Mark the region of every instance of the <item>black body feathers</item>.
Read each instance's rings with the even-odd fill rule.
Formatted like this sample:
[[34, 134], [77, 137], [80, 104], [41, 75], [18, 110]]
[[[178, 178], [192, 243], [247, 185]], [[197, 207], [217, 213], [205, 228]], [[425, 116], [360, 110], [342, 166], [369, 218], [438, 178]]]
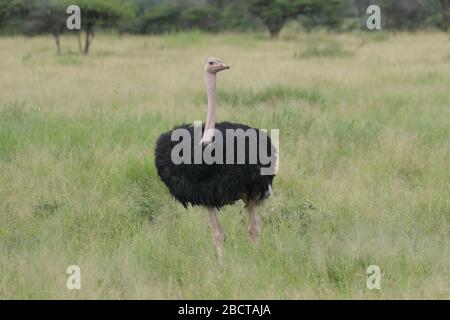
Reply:
[[[245, 125], [226, 122], [216, 124], [215, 129], [222, 133], [223, 141], [222, 146], [223, 164], [217, 163], [209, 164], [203, 163], [194, 165], [194, 144], [200, 144], [200, 140], [194, 141], [194, 127], [190, 125], [181, 125], [168, 132], [161, 135], [156, 143], [155, 156], [155, 161], [158, 174], [176, 200], [186, 207], [188, 204], [219, 208], [233, 203], [240, 199], [246, 202], [260, 202], [270, 195], [272, 190], [272, 182], [276, 172], [268, 175], [261, 175], [261, 168], [273, 168], [276, 160], [276, 151], [269, 137], [258, 129], [253, 129]], [[176, 129], [186, 129], [191, 134], [191, 164], [182, 163], [177, 165], [171, 159], [172, 150], [180, 141], [171, 141], [171, 133]], [[249, 129], [256, 131], [257, 143], [246, 137], [241, 137], [245, 142], [244, 146], [236, 142], [241, 134]], [[245, 163], [241, 164], [237, 163], [238, 148], [245, 147]], [[267, 138], [261, 147], [267, 148], [263, 154], [268, 156], [264, 158], [260, 158], [260, 143], [261, 135]], [[232, 144], [226, 133], [227, 129], [238, 130]], [[233, 164], [227, 164], [226, 155], [233, 150], [234, 154]], [[201, 144], [202, 152], [216, 143], [216, 136], [210, 145]], [[257, 150], [257, 157], [256, 162], [251, 160], [249, 152]], [[230, 146], [235, 149], [229, 151]], [[267, 164], [267, 157], [271, 159]], [[214, 151], [210, 154], [215, 155]]]

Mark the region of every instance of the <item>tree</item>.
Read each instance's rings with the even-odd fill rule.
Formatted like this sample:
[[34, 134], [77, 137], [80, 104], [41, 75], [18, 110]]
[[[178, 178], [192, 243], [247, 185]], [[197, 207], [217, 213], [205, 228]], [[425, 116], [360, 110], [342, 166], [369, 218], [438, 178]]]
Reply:
[[8, 20], [13, 23], [16, 27], [15, 31], [19, 31], [29, 35], [41, 33], [51, 33], [54, 37], [57, 48], [57, 53], [60, 54], [60, 34], [64, 31], [65, 17], [65, 9], [62, 5], [61, 0], [0, 0], [0, 15], [1, 19], [0, 24], [5, 24]]
[[[328, 12], [328, 14], [336, 10], [341, 3], [341, 0], [250, 0], [249, 7], [249, 11], [260, 19], [267, 28], [272, 38], [277, 37], [287, 20], [294, 18], [300, 15], [316, 15]], [[333, 19], [335, 19], [337, 15], [333, 15]]]
[[194, 5], [185, 7], [181, 12], [179, 24], [182, 29], [198, 29], [211, 32], [218, 31], [220, 24], [221, 15], [220, 14], [220, 10], [213, 6], [209, 5]]
[[334, 0], [321, 5], [316, 3], [317, 7], [312, 7], [312, 11], [305, 14], [300, 13], [298, 21], [299, 20], [306, 31], [310, 31], [316, 27], [324, 27], [330, 31], [336, 31], [340, 30], [346, 14], [345, 0]]
[[439, 0], [440, 9], [442, 16], [442, 20], [441, 27], [444, 31], [448, 31], [450, 27], [450, 0]]
[[276, 37], [288, 19], [296, 16], [298, 12], [294, 9], [292, 5], [289, 1], [277, 0], [252, 0], [249, 5], [249, 11], [260, 19], [262, 23], [266, 26], [272, 38]]
[[180, 27], [178, 23], [181, 13], [181, 8], [177, 4], [171, 3], [165, 3], [167, 4], [158, 5], [153, 8], [149, 10], [146, 10], [140, 19], [140, 27], [139, 29], [140, 33], [151, 33], [149, 34], [168, 32], [175, 31], [179, 31]]
[[7, 2], [4, 0], [0, 0], [0, 26], [1, 28], [4, 24], [8, 16], [8, 2]]
[[116, 26], [124, 19], [133, 15], [135, 7], [119, 0], [110, 0], [106, 1], [102, 0], [79, 0], [75, 3], [81, 8], [81, 15], [82, 29], [85, 33], [85, 42], [84, 47], [82, 50], [84, 54], [88, 55], [94, 36], [95, 32], [98, 27], [111, 27]]
[[65, 31], [65, 8], [60, 0], [36, 0], [34, 1], [29, 1], [28, 6], [29, 11], [25, 23], [25, 29], [28, 34], [43, 33], [48, 32], [53, 35], [57, 49], [57, 54], [61, 54], [60, 35]]
[[434, 1], [426, 0], [398, 0], [394, 1], [388, 0], [380, 0], [379, 3], [383, 11], [383, 24], [386, 29], [399, 30], [416, 31], [422, 26], [427, 16], [431, 15], [432, 6]]
[[24, 0], [0, 0], [0, 27], [5, 28], [5, 25], [12, 22], [17, 26], [14, 30], [15, 31], [23, 32], [24, 29], [17, 27], [22, 24], [18, 21], [21, 20], [27, 15], [29, 11], [27, 7], [27, 2]]
[[371, 4], [375, 4], [374, 1], [368, 0], [354, 0], [355, 13], [358, 18], [359, 18], [360, 24], [360, 28], [364, 30], [367, 28], [366, 26], [367, 12], [366, 14], [367, 9]]

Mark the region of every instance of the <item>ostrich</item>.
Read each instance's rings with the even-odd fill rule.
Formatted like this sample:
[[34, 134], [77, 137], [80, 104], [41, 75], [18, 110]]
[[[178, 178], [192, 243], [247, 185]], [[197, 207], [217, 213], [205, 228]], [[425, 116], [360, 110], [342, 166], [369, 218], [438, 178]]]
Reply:
[[[208, 212], [210, 226], [218, 257], [221, 261], [225, 235], [218, 218], [218, 210], [224, 206], [234, 204], [237, 200], [242, 200], [249, 215], [250, 221], [248, 229], [250, 239], [257, 247], [261, 230], [261, 220], [256, 208], [272, 194], [272, 182], [275, 176], [275, 171], [271, 170], [268, 174], [261, 175], [261, 169], [270, 167], [268, 163], [261, 160], [260, 151], [265, 148], [265, 153], [270, 159], [271, 167], [276, 161], [276, 150], [268, 136], [261, 130], [252, 128], [243, 124], [225, 122], [215, 123], [216, 105], [216, 77], [218, 72], [231, 68], [220, 59], [211, 57], [207, 59], [204, 69], [207, 97], [207, 114], [206, 123], [202, 124], [200, 134], [195, 142], [195, 130], [194, 126], [185, 124], [161, 135], [156, 143], [155, 156], [155, 162], [158, 174], [169, 190], [173, 197], [186, 208], [189, 204], [193, 206], [204, 206]], [[183, 130], [194, 137], [190, 143], [190, 147], [200, 146], [202, 151], [213, 147], [217, 149], [212, 153], [221, 152], [224, 156], [232, 152], [233, 157], [231, 163], [226, 161], [209, 164], [204, 162], [197, 164], [193, 161], [187, 163], [175, 164], [171, 157], [174, 148], [178, 142], [173, 141], [173, 133], [177, 130]], [[239, 151], [245, 152], [245, 160], [239, 162], [237, 155]], [[256, 151], [258, 157], [251, 163], [250, 151]], [[248, 133], [252, 131], [256, 133], [256, 140], [251, 140]], [[260, 142], [263, 137], [266, 142], [265, 146], [260, 146]], [[240, 144], [236, 143], [240, 138], [244, 142]], [[217, 139], [217, 135], [221, 135], [223, 140]], [[231, 131], [234, 135], [230, 136], [226, 133]]]

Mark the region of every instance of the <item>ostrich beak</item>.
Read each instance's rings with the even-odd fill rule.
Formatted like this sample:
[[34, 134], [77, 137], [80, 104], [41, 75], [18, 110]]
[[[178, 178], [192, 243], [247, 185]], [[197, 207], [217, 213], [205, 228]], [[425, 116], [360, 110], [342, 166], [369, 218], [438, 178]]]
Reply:
[[230, 69], [230, 66], [223, 63], [222, 63], [216, 67], [217, 72], [220, 71], [228, 69]]

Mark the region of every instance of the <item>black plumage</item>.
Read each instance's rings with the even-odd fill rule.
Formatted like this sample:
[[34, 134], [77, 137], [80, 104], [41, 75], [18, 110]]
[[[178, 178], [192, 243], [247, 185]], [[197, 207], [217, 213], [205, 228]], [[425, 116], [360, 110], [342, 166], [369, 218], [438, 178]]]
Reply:
[[[252, 203], [257, 204], [261, 202], [271, 194], [272, 184], [275, 174], [261, 175], [261, 168], [273, 167], [276, 160], [276, 151], [269, 137], [258, 129], [252, 129], [256, 131], [257, 142], [250, 145], [251, 141], [247, 135], [245, 139], [245, 144], [241, 145], [236, 142], [239, 137], [230, 143], [229, 138], [226, 133], [226, 129], [243, 129], [235, 132], [244, 132], [251, 128], [247, 125], [227, 122], [222, 122], [215, 125], [215, 129], [222, 133], [223, 141], [222, 145], [223, 164], [216, 163], [212, 164], [193, 164], [194, 152], [191, 152], [191, 164], [174, 164], [171, 158], [172, 149], [179, 141], [171, 141], [171, 135], [173, 130], [182, 128], [188, 130], [191, 135], [191, 147], [194, 148], [194, 144], [201, 143], [200, 140], [194, 142], [194, 127], [190, 125], [182, 125], [160, 136], [156, 144], [155, 155], [155, 161], [158, 174], [176, 200], [186, 207], [187, 205], [211, 207], [218, 209], [226, 205], [232, 204], [241, 199], [246, 203]], [[263, 144], [267, 149], [263, 154], [271, 158], [269, 163], [261, 159], [259, 147], [260, 134], [267, 136], [267, 143]], [[233, 164], [227, 164], [225, 158], [227, 153], [232, 150], [227, 150], [227, 145], [234, 147], [234, 159]], [[241, 164], [237, 163], [238, 147], [245, 147], [245, 162]], [[251, 164], [249, 150], [257, 150], [257, 162]], [[202, 149], [213, 147], [216, 141], [215, 136], [210, 144], [202, 144]], [[203, 123], [203, 131], [205, 126]]]

